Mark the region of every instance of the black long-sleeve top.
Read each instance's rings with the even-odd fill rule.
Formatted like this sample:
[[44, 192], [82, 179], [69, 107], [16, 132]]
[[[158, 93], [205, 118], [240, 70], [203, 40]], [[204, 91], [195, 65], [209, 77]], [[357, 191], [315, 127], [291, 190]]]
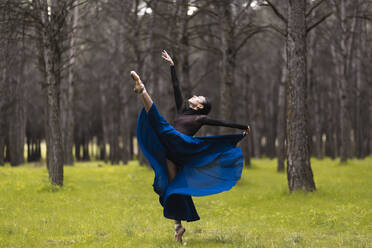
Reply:
[[231, 123], [225, 121], [213, 119], [210, 118], [206, 115], [200, 114], [196, 111], [189, 108], [188, 104], [186, 104], [183, 98], [178, 79], [176, 73], [175, 66], [170, 66], [172, 82], [174, 91], [175, 100], [177, 111], [177, 115], [174, 121], [174, 128], [180, 132], [187, 135], [192, 136], [204, 125], [221, 126], [241, 129], [245, 130], [249, 129], [247, 125], [243, 125]]

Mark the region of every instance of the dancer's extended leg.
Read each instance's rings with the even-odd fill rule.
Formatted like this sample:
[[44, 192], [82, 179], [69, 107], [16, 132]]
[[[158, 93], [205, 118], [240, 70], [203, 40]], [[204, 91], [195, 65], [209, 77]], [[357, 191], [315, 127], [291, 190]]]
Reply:
[[[141, 98], [145, 108], [146, 112], [148, 112], [152, 106], [153, 102], [151, 98], [147, 92], [146, 89], [139, 76], [135, 71], [131, 71], [131, 75], [132, 77], [135, 81], [135, 85], [134, 90], [136, 93], [141, 95]], [[177, 171], [176, 167], [173, 162], [169, 161], [171, 160], [166, 160], [166, 164], [169, 182], [171, 182], [175, 177], [177, 173]], [[182, 235], [183, 235], [185, 231], [185, 230], [184, 226], [183, 228], [180, 220], [175, 220], [175, 237], [176, 241], [181, 242], [182, 242]]]
[[135, 86], [134, 90], [136, 93], [141, 95], [141, 98], [145, 108], [146, 112], [148, 112], [151, 107], [153, 103], [152, 99], [151, 98], [147, 92], [145, 87], [137, 73], [135, 71], [131, 71], [131, 75], [132, 77], [135, 81]]

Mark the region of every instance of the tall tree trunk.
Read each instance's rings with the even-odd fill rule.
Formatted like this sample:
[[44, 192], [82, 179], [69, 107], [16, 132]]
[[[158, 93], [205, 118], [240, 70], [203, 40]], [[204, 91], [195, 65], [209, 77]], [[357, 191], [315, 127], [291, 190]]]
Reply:
[[5, 134], [2, 132], [5, 131], [4, 124], [3, 126], [0, 119], [0, 166], [3, 166], [4, 165], [5, 145]]
[[[130, 95], [132, 92], [127, 84], [120, 82], [119, 87], [120, 111], [119, 115], [120, 123], [119, 127], [120, 129], [120, 135], [122, 139], [122, 144], [120, 153], [121, 155], [121, 159], [123, 164], [127, 164], [131, 158], [130, 149], [130, 123], [129, 112], [130, 114], [129, 104], [131, 97]], [[125, 54], [124, 39], [125, 30], [123, 26], [120, 26], [120, 43], [119, 45], [120, 53], [124, 55]]]
[[295, 1], [289, 0], [288, 11], [288, 23], [287, 50], [289, 75], [288, 90], [287, 121], [287, 138], [288, 144], [287, 171], [288, 182], [290, 193], [298, 190], [311, 191], [315, 191], [315, 186], [310, 161], [309, 146], [308, 141], [306, 111], [307, 113], [306, 102], [306, 73], [307, 69], [306, 62], [306, 23], [305, 12], [306, 0], [300, 0]]
[[[248, 108], [249, 110], [249, 105], [250, 93], [249, 89], [250, 85], [250, 75], [246, 72], [245, 78], [246, 80], [244, 81], [242, 89], [243, 89], [243, 94], [242, 98], [243, 100], [242, 105], [245, 107], [241, 109], [245, 111], [244, 112], [242, 116], [244, 120], [249, 120], [250, 118]], [[251, 151], [249, 141], [250, 133], [249, 136], [242, 140], [242, 145], [241, 143], [244, 160], [244, 165], [247, 167], [251, 167]]]
[[[308, 46], [307, 67], [307, 71], [308, 97], [307, 101], [309, 106], [313, 106], [309, 110], [309, 114], [313, 117], [309, 119], [309, 141], [311, 154], [315, 155], [318, 159], [322, 159], [322, 127], [320, 107], [321, 93], [318, 81], [316, 80], [314, 68], [314, 63], [316, 47], [316, 30], [313, 31], [308, 34]], [[315, 137], [315, 140], [312, 138]]]
[[268, 91], [267, 98], [265, 99], [270, 99], [268, 104], [267, 105], [267, 109], [265, 112], [265, 123], [267, 127], [266, 136], [266, 141], [265, 152], [267, 156], [272, 160], [275, 156], [276, 152], [275, 151], [275, 142], [277, 134], [276, 135], [277, 117], [277, 106], [276, 102], [277, 98], [276, 92], [278, 91], [278, 88], [276, 84], [272, 84], [269, 90]]
[[121, 159], [123, 163], [123, 164], [127, 164], [131, 158], [130, 153], [130, 134], [129, 123], [128, 118], [129, 120], [128, 111], [129, 111], [128, 108], [127, 103], [126, 105], [124, 101], [124, 105], [122, 102], [121, 116], [120, 123], [121, 134], [123, 145], [121, 153], [122, 156]]
[[[235, 100], [234, 99], [234, 94], [235, 86], [234, 88], [235, 74], [235, 61], [236, 57], [234, 53], [236, 49], [235, 47], [234, 32], [232, 28], [232, 10], [231, 1], [229, 0], [218, 3], [218, 9], [221, 31], [221, 50], [222, 54], [221, 65], [221, 76], [220, 99], [220, 117], [227, 120], [231, 121], [235, 121], [233, 108]], [[222, 128], [222, 133], [226, 133], [227, 129]]]
[[180, 30], [181, 28], [180, 37], [180, 51], [181, 69], [181, 78], [180, 76], [182, 91], [184, 94], [185, 99], [189, 98], [192, 94], [191, 92], [190, 69], [189, 55], [190, 51], [189, 46], [188, 21], [189, 23], [188, 14], [189, 0], [183, 0], [185, 1], [181, 1], [180, 16]]
[[[101, 113], [102, 117], [101, 116], [102, 122], [102, 131], [103, 129], [102, 136], [103, 136], [102, 139], [101, 152], [103, 152], [105, 164], [106, 163], [108, 162], [108, 158], [106, 148], [106, 146], [109, 142], [109, 132], [108, 113], [109, 115], [107, 108], [106, 89], [105, 84], [99, 84], [100, 94], [101, 100], [101, 104], [100, 104], [102, 109]], [[102, 149], [103, 147], [103, 151]]]
[[83, 145], [83, 156], [82, 160], [85, 161], [90, 161], [89, 146], [89, 137], [87, 132], [84, 132]]
[[[48, 156], [47, 160], [49, 171], [49, 176], [53, 185], [63, 185], [63, 153], [61, 137], [60, 120], [60, 103], [59, 99], [60, 95], [60, 82], [61, 78], [60, 74], [61, 62], [61, 57], [58, 36], [60, 30], [59, 24], [56, 19], [57, 6], [49, 6], [46, 0], [35, 1], [36, 10], [40, 12], [39, 13], [42, 26], [41, 32], [41, 42], [44, 71], [46, 88], [47, 112], [46, 120], [48, 140], [47, 144]], [[50, 19], [48, 15], [48, 8], [50, 8], [52, 13]]]
[[63, 185], [63, 159], [61, 133], [60, 126], [60, 122], [59, 89], [59, 76], [56, 71], [52, 70], [54, 66], [59, 66], [57, 61], [51, 61], [53, 55], [48, 42], [46, 42], [45, 45], [46, 50], [44, 56], [46, 63], [46, 72], [47, 76], [46, 80], [47, 84], [47, 97], [48, 107], [47, 126], [49, 137], [49, 147], [46, 148], [50, 150], [49, 154], [51, 163], [49, 166], [49, 174], [51, 181], [53, 185]]
[[[7, 134], [7, 123], [6, 112], [4, 108], [3, 107], [3, 103], [4, 99], [1, 95], [0, 98], [0, 165], [4, 165], [5, 153], [5, 142]], [[0, 82], [0, 89], [1, 91], [3, 86], [2, 83], [6, 83], [4, 82]]]
[[316, 85], [315, 88], [316, 90], [312, 93], [314, 102], [314, 128], [315, 142], [313, 146], [314, 151], [315, 155], [318, 159], [322, 159], [323, 157], [323, 151], [322, 130], [322, 120], [321, 105], [321, 101], [322, 95], [319, 89], [319, 85]]
[[19, 80], [15, 80], [11, 82], [14, 99], [14, 101], [11, 112], [9, 118], [9, 144], [10, 158], [10, 162], [12, 166], [16, 166], [24, 163], [24, 149], [25, 127], [25, 105], [23, 104], [24, 98], [23, 82], [17, 81]]
[[357, 34], [355, 45], [356, 50], [356, 54], [353, 60], [354, 67], [356, 76], [356, 86], [355, 109], [354, 135], [355, 139], [355, 154], [357, 158], [363, 158], [363, 133], [365, 126], [362, 121], [362, 114], [361, 103], [363, 97], [361, 93], [364, 87], [363, 83], [362, 74], [362, 49], [364, 48], [362, 38], [363, 33], [362, 26], [362, 22], [358, 20], [357, 29]]
[[337, 155], [337, 123], [338, 123], [337, 118], [339, 116], [336, 116], [338, 112], [337, 109], [338, 105], [336, 99], [335, 93], [331, 91], [330, 90], [326, 96], [328, 100], [329, 104], [327, 104], [325, 108], [326, 116], [325, 122], [326, 128], [325, 126], [326, 132], [325, 154], [325, 155], [331, 157], [331, 159], [335, 159]]
[[18, 73], [17, 78], [10, 82], [10, 94], [13, 98], [12, 101], [13, 103], [9, 112], [9, 142], [10, 158], [10, 162], [12, 166], [16, 166], [24, 163], [24, 145], [26, 125], [25, 108], [25, 102], [24, 104], [25, 94], [24, 90], [25, 86], [25, 82], [24, 73], [25, 63], [24, 44], [18, 56], [18, 67], [17, 65]]
[[111, 164], [115, 164], [116, 165], [120, 163], [120, 158], [119, 139], [120, 129], [119, 124], [120, 118], [120, 113], [119, 108], [115, 107], [111, 110], [113, 111], [112, 116], [110, 123], [111, 127], [110, 142], [110, 152]]
[[368, 120], [369, 124], [368, 130], [369, 128], [368, 137], [367, 135], [369, 142], [368, 140], [368, 144], [369, 150], [367, 151], [370, 156], [372, 153], [372, 113], [372, 87], [370, 82], [368, 92], [369, 98], [368, 96], [369, 101], [369, 105], [368, 109], [370, 114], [367, 116], [369, 116]]
[[10, 162], [10, 157], [9, 146], [9, 142], [7, 138], [5, 141], [5, 157], [4, 161], [6, 162]]
[[252, 121], [252, 133], [251, 133], [253, 141], [253, 153], [255, 158], [260, 158], [261, 156], [261, 136], [262, 138], [261, 131], [262, 126], [261, 123], [262, 115], [262, 111], [260, 107], [258, 105], [258, 97], [256, 89], [251, 95], [252, 108], [254, 109]]
[[283, 63], [281, 79], [279, 86], [278, 93], [278, 109], [277, 132], [278, 143], [277, 154], [278, 160], [277, 169], [278, 172], [283, 172], [285, 168], [285, 161], [286, 151], [285, 147], [286, 127], [286, 87], [288, 79], [288, 72], [286, 60], [286, 54], [284, 49], [283, 54], [283, 59], [286, 63]]
[[62, 111], [61, 117], [64, 117], [62, 123], [63, 127], [63, 131], [62, 136], [63, 136], [64, 158], [64, 164], [69, 165], [74, 165], [74, 160], [72, 150], [73, 150], [74, 130], [74, 116], [73, 112], [74, 90], [74, 86], [76, 70], [76, 43], [77, 35], [76, 35], [79, 16], [79, 0], [75, 0], [74, 7], [70, 16], [70, 20], [69, 24], [70, 28], [69, 47], [69, 59], [68, 76], [65, 82], [65, 87], [63, 87], [62, 96], [61, 98]]
[[351, 138], [351, 121], [352, 117], [350, 113], [350, 97], [351, 99], [349, 82], [350, 78], [350, 60], [352, 57], [352, 45], [355, 34], [356, 20], [356, 16], [353, 17], [350, 26], [348, 23], [350, 18], [347, 15], [347, 11], [356, 7], [353, 5], [346, 5], [349, 3], [344, 0], [339, 0], [341, 1], [333, 6], [336, 14], [337, 20], [335, 29], [337, 37], [335, 40], [336, 44], [332, 45], [331, 48], [332, 55], [335, 65], [338, 84], [338, 95], [340, 103], [339, 121], [340, 127], [340, 159], [343, 164], [350, 156]]
[[348, 158], [348, 149], [350, 149], [351, 142], [350, 139], [350, 127], [351, 129], [350, 116], [348, 112], [349, 99], [348, 84], [346, 76], [346, 70], [344, 62], [340, 57], [344, 56], [336, 54], [335, 50], [332, 49], [333, 58], [335, 58], [336, 72], [338, 84], [338, 97], [340, 104], [339, 120], [340, 132], [339, 139], [340, 155], [339, 153], [341, 162], [346, 162]]

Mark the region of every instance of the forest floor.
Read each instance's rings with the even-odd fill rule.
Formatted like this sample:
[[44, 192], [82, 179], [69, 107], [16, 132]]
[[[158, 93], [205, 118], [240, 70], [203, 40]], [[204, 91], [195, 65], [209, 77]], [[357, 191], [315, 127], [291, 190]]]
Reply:
[[[135, 161], [126, 166], [111, 166], [98, 162], [78, 163], [72, 167], [65, 167], [64, 187], [53, 187], [49, 185], [46, 168], [31, 164], [13, 168], [8, 165], [0, 168], [0, 247], [180, 247], [173, 239], [173, 222], [163, 217], [162, 208], [152, 188], [153, 171], [145, 166], [138, 166]], [[366, 247], [372, 247], [372, 157], [362, 160], [350, 160], [347, 165], [340, 165], [337, 160], [311, 160], [317, 189], [316, 193], [301, 193], [289, 194], [285, 174], [276, 173], [276, 160], [262, 159], [253, 159], [252, 169], [244, 169], [242, 178], [232, 190], [216, 195], [204, 197], [195, 197], [194, 202], [202, 220], [183, 224], [186, 228], [183, 245], [187, 247]]]

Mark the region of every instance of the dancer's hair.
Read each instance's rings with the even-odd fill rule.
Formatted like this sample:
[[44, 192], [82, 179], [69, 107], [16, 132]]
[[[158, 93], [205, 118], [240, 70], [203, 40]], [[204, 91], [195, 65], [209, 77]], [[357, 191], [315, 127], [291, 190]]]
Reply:
[[203, 98], [205, 98], [205, 102], [203, 104], [202, 102], [203, 108], [197, 111], [204, 115], [208, 115], [210, 112], [212, 108], [211, 102], [210, 102], [209, 98], [205, 97]]

